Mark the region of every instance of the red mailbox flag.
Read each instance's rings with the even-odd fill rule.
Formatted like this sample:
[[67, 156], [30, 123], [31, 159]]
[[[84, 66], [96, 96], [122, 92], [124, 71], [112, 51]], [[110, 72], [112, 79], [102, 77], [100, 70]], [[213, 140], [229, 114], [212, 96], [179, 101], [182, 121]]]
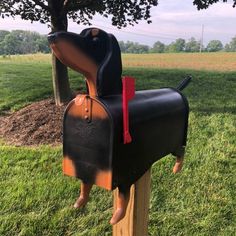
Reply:
[[122, 97], [123, 107], [123, 130], [124, 144], [130, 143], [132, 140], [132, 138], [129, 131], [129, 117], [128, 102], [135, 97], [135, 79], [131, 77], [125, 76], [122, 81], [123, 87]]

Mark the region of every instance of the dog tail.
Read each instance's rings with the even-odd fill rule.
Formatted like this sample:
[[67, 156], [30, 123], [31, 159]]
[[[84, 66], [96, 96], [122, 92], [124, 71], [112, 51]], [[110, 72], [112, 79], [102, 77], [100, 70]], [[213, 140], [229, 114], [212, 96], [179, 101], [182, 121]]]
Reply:
[[187, 76], [187, 78], [186, 78], [181, 82], [177, 88], [177, 90], [180, 90], [181, 91], [188, 86], [188, 85], [192, 79], [192, 76]]

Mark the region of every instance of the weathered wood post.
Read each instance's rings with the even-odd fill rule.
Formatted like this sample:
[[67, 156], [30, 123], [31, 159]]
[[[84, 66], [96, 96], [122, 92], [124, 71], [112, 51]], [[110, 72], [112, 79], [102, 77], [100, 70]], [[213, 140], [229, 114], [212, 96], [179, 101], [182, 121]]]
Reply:
[[[151, 173], [151, 168], [131, 187], [130, 194], [130, 200], [127, 209], [125, 218], [115, 225], [113, 227], [113, 236], [148, 236], [148, 222], [149, 216], [148, 218], [149, 206], [150, 195]], [[114, 209], [116, 209], [116, 205], [118, 194], [118, 190], [114, 190]]]

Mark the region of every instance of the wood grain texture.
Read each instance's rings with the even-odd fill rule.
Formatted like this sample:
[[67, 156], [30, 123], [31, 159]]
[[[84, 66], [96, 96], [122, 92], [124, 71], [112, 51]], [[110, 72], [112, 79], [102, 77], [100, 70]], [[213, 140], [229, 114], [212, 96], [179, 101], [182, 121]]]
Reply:
[[[126, 217], [117, 224], [113, 226], [113, 236], [148, 236], [148, 216], [149, 204], [150, 194], [151, 174], [151, 170], [149, 169], [135, 184], [131, 186], [130, 195], [130, 200], [127, 208]], [[116, 209], [116, 205], [118, 194], [118, 190], [114, 190], [114, 209]]]

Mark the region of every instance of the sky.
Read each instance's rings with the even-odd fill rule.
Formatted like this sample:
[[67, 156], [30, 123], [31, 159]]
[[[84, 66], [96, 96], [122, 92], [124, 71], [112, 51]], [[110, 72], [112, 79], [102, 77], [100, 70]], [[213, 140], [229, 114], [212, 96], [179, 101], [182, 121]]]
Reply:
[[[110, 20], [96, 15], [91, 22], [92, 26], [104, 29], [106, 31], [112, 33], [120, 40], [126, 41], [128, 40], [141, 43], [142, 44], [153, 45], [154, 42], [159, 41], [166, 43], [169, 43], [178, 38], [183, 38], [187, 40], [192, 36], [200, 40], [202, 33], [202, 26], [204, 26], [203, 43], [205, 45], [211, 40], [216, 39], [221, 40], [224, 44], [230, 41], [232, 37], [236, 36], [236, 8], [232, 8], [233, 2], [230, 0], [226, 3], [218, 3], [211, 6], [206, 10], [198, 11], [196, 7], [192, 5], [193, 0], [159, 0], [159, 3], [157, 7], [153, 7], [151, 12], [152, 18], [151, 16], [152, 23], [148, 24], [144, 21], [139, 22], [137, 25], [124, 28], [120, 30], [112, 26]], [[50, 30], [47, 26], [39, 23], [34, 23], [32, 24], [28, 21], [23, 21], [19, 18], [14, 19], [10, 18], [3, 19], [0, 19], [0, 30], [4, 29], [8, 30], [21, 29], [35, 31], [46, 35]], [[80, 31], [88, 26], [77, 25], [77, 24], [69, 20], [69, 31], [79, 33]]]

